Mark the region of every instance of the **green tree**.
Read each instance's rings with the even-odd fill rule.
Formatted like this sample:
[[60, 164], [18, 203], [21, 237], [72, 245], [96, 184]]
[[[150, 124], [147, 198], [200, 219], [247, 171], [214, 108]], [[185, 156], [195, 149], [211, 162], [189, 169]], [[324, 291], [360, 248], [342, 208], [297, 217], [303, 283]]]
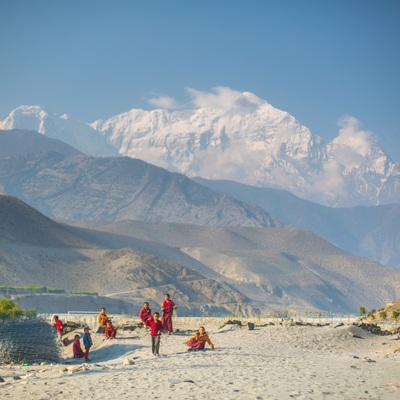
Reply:
[[11, 299], [7, 299], [4, 298], [0, 299], [0, 318], [13, 318], [24, 315], [23, 314], [23, 312], [18, 305], [14, 303]]
[[366, 315], [366, 308], [363, 306], [361, 306], [359, 310], [360, 316], [363, 317]]
[[11, 299], [1, 298], [0, 301], [0, 318], [4, 318], [6, 319], [11, 318], [15, 318], [26, 315], [24, 316], [32, 317], [36, 316], [36, 311], [35, 309], [23, 310], [15, 303]]

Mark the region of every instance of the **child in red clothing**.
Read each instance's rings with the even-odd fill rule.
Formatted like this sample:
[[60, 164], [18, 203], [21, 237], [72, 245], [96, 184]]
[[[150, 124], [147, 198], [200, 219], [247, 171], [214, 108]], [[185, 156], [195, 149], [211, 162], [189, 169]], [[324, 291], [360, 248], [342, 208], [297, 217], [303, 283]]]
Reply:
[[116, 329], [115, 328], [112, 324], [111, 321], [108, 321], [106, 324], [105, 332], [104, 332], [106, 340], [107, 339], [111, 339], [115, 338], [116, 333]]
[[75, 338], [74, 342], [73, 343], [73, 357], [76, 358], [82, 358], [85, 354], [82, 349], [80, 343], [80, 335], [76, 334], [74, 338]]
[[161, 333], [163, 329], [163, 324], [159, 319], [159, 314], [160, 313], [156, 312], [153, 315], [153, 319], [148, 322], [148, 326], [150, 327], [150, 331], [152, 346], [152, 351], [153, 355], [157, 356], [161, 355], [159, 353], [160, 341]]
[[55, 315], [54, 318], [54, 322], [53, 326], [56, 328], [58, 339], [63, 346], [64, 346], [64, 342], [62, 340], [62, 336], [64, 329], [62, 321], [59, 319], [58, 315]]

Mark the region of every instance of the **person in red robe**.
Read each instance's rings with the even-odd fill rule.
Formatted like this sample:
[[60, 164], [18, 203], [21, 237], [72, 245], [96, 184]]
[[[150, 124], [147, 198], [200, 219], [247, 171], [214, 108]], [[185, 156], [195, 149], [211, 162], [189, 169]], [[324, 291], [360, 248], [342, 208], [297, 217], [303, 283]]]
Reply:
[[173, 327], [172, 320], [173, 310], [177, 308], [177, 307], [171, 299], [169, 294], [165, 294], [164, 301], [161, 305], [161, 310], [163, 311], [163, 315], [161, 320], [163, 324], [163, 330], [168, 332], [170, 335], [173, 331]]
[[148, 326], [150, 327], [150, 331], [152, 346], [152, 351], [153, 355], [158, 356], [160, 355], [159, 352], [161, 334], [163, 329], [163, 324], [159, 319], [159, 313], [155, 312], [152, 319], [148, 322]]
[[147, 302], [145, 302], [141, 310], [140, 309], [139, 317], [142, 323], [146, 326], [148, 326], [148, 324], [152, 318], [153, 318], [151, 314], [151, 310], [149, 307], [149, 303]]
[[189, 351], [193, 351], [204, 350], [206, 342], [207, 343], [208, 343], [211, 349], [214, 349], [214, 345], [211, 341], [203, 326], [201, 326], [196, 334], [187, 341], [183, 342], [189, 346], [188, 352]]
[[74, 336], [75, 340], [74, 340], [72, 349], [73, 351], [73, 357], [76, 358], [80, 358], [84, 357], [85, 353], [83, 351], [81, 347], [80, 340], [80, 334], [79, 336], [78, 334]]
[[105, 332], [104, 330], [105, 338], [108, 339], [114, 339], [116, 335], [116, 330], [111, 321], [109, 321], [106, 323]]

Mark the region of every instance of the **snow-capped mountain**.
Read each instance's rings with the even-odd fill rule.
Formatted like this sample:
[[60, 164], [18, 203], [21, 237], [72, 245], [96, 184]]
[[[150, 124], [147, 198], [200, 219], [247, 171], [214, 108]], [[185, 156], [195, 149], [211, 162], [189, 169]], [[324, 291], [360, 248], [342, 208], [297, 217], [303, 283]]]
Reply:
[[200, 176], [207, 179], [219, 179], [232, 180], [255, 186], [285, 189], [305, 199], [332, 206], [347, 206], [398, 203], [400, 198], [400, 163], [395, 163], [385, 154], [376, 138], [370, 133], [362, 130], [355, 119], [350, 117], [343, 119], [339, 135], [328, 144], [289, 114], [275, 108], [267, 102], [248, 92], [238, 93], [229, 104], [175, 111], [159, 110], [149, 111], [134, 109], [105, 120], [96, 121], [90, 124], [73, 120], [69, 117], [51, 114], [39, 107], [19, 107], [0, 123], [0, 129], [23, 128], [37, 130], [41, 133], [62, 140], [89, 155], [114, 155], [115, 150], [122, 155], [141, 159], [174, 172], [179, 172], [191, 177]]
[[43, 107], [37, 106], [20, 106], [12, 111], [7, 118], [0, 122], [1, 129], [7, 130], [16, 129], [34, 130], [44, 135], [60, 140], [81, 151], [86, 154], [94, 156], [114, 156], [118, 155], [118, 151], [107, 143], [89, 124], [71, 118], [66, 114], [60, 116], [56, 114], [46, 111]]

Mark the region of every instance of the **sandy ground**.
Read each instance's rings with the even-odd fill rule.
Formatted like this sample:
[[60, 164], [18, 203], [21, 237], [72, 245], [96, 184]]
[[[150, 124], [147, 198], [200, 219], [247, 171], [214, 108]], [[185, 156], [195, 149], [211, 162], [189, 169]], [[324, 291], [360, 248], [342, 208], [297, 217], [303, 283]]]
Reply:
[[190, 337], [190, 331], [196, 327], [174, 325], [181, 331], [172, 335], [163, 335], [161, 340], [160, 357], [151, 355], [150, 338], [145, 329], [135, 332], [121, 332], [118, 339], [103, 341], [103, 335], [93, 334], [94, 344], [90, 356], [92, 362], [85, 364], [79, 360], [71, 359], [72, 345], [62, 348], [63, 360], [62, 364], [27, 366], [0, 366], [0, 375], [4, 381], [0, 386], [0, 399], [102, 399], [106, 398], [125, 399], [339, 399], [400, 399], [400, 341], [394, 336], [377, 336], [369, 334], [354, 326], [297, 326], [281, 325], [258, 327], [251, 331], [244, 327], [229, 324], [221, 328], [205, 325], [217, 349], [198, 352], [187, 352], [183, 342]]

